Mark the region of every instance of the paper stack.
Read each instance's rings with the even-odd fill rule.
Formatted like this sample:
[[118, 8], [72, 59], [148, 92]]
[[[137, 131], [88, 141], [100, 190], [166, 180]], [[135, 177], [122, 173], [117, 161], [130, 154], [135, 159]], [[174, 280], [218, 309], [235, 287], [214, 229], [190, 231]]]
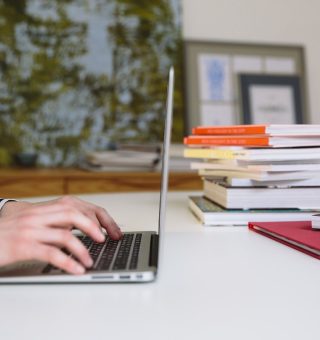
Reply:
[[320, 209], [320, 125], [306, 125], [249, 125], [194, 128], [191, 136], [185, 138], [184, 143], [189, 147], [184, 150], [184, 157], [192, 160], [191, 168], [196, 169], [204, 181], [204, 197], [189, 197], [189, 205], [192, 211], [206, 224], [246, 224], [250, 220], [264, 221], [297, 220], [307, 220]]
[[115, 150], [97, 151], [88, 152], [85, 157], [85, 160], [80, 164], [81, 168], [92, 171], [155, 171], [160, 160], [161, 156], [161, 150], [159, 146], [133, 145], [118, 145]]

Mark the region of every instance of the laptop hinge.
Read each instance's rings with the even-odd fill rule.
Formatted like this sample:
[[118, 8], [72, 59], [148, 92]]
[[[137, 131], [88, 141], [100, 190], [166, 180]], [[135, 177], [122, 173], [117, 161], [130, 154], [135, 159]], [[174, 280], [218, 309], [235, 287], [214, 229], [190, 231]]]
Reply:
[[158, 262], [159, 244], [159, 236], [156, 234], [152, 234], [154, 235], [151, 235], [150, 247], [149, 266], [153, 267], [157, 267]]

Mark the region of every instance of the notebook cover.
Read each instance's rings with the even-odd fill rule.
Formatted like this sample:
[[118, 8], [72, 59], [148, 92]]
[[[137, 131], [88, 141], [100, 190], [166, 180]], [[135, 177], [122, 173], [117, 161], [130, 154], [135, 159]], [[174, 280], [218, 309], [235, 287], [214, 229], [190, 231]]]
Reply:
[[[284, 237], [289, 240], [293, 241], [299, 244], [304, 245], [317, 250], [320, 251], [320, 231], [316, 231], [312, 229], [311, 221], [296, 221], [294, 222], [249, 222], [248, 226], [250, 230], [252, 230], [260, 234], [268, 237], [311, 256], [320, 259], [320, 255], [318, 255], [299, 246], [300, 245], [295, 245], [278, 238], [277, 235]], [[272, 233], [276, 235], [275, 236], [265, 233], [261, 230], [254, 229], [254, 225], [255, 226]]]

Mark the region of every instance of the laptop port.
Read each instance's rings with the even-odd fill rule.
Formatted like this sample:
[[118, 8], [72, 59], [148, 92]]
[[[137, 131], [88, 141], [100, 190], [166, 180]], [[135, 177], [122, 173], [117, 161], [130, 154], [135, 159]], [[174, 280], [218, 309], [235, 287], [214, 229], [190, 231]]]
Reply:
[[120, 275], [119, 278], [122, 279], [130, 279], [130, 275]]

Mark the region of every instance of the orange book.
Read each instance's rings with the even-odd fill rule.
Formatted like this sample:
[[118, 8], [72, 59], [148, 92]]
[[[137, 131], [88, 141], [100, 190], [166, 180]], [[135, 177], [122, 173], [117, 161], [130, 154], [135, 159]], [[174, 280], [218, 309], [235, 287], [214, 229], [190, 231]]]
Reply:
[[274, 137], [266, 135], [240, 135], [204, 136], [196, 136], [192, 135], [184, 138], [184, 144], [191, 146], [232, 146], [255, 147], [297, 147], [316, 146], [320, 146], [320, 136], [278, 136]]
[[192, 134], [197, 135], [226, 135], [259, 134], [266, 134], [266, 125], [235, 125], [233, 126], [199, 126], [192, 129]]
[[259, 135], [263, 134], [275, 136], [301, 136], [320, 135], [320, 125], [306, 124], [272, 124], [268, 125], [242, 125], [220, 126], [199, 126], [192, 129], [192, 134], [197, 135]]
[[261, 146], [265, 147], [270, 146], [269, 141], [269, 137], [262, 135], [261, 137], [255, 136], [249, 136], [244, 136], [190, 136], [184, 138], [184, 144], [189, 145], [214, 145], [219, 146], [217, 145], [226, 146]]

